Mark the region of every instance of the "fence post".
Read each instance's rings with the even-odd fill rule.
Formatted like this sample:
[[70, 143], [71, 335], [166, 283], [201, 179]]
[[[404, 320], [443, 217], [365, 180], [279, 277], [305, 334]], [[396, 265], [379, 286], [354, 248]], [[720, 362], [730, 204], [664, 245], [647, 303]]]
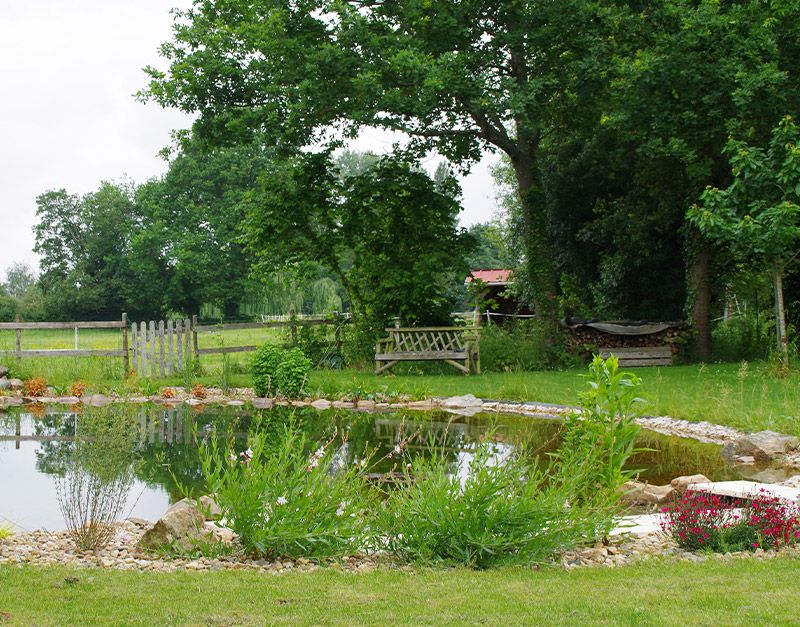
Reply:
[[290, 311], [290, 333], [292, 346], [296, 346], [297, 342], [297, 321], [296, 314], [292, 308]]
[[123, 357], [123, 378], [127, 380], [130, 370], [129, 344], [128, 337], [128, 318], [127, 313], [122, 313], [122, 350], [124, 354]]
[[198, 323], [198, 319], [197, 315], [193, 315], [191, 323], [192, 333], [193, 349], [194, 359], [194, 363], [199, 364], [199, 352], [198, 333], [197, 329]]
[[[15, 330], [16, 334], [16, 346], [17, 358], [21, 357], [21, 340], [22, 330], [19, 328]], [[21, 322], [21, 318], [20, 314], [16, 314], [15, 319], [16, 324]]]

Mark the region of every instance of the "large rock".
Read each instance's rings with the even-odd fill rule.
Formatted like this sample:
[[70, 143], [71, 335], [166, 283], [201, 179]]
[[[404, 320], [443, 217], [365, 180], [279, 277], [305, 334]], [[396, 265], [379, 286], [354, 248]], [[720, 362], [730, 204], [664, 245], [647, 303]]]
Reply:
[[2, 378], [7, 377], [10, 371], [8, 367], [1, 365], [0, 366], [0, 378]]
[[9, 384], [9, 389], [14, 390], [20, 390], [24, 388], [24, 383], [22, 380], [15, 378], [11, 378], [7, 380]]
[[0, 377], [0, 391], [4, 390], [8, 390], [12, 387], [9, 381], [6, 377]]
[[199, 497], [198, 502], [198, 508], [203, 515], [206, 521], [215, 521], [222, 517], [222, 510], [213, 497], [209, 495]]
[[621, 500], [624, 504], [631, 505], [650, 505], [661, 504], [670, 501], [675, 493], [675, 489], [671, 485], [663, 486], [656, 486], [636, 481], [630, 481], [623, 485], [621, 489]]
[[769, 430], [766, 430], [744, 436], [726, 445], [721, 453], [728, 458], [746, 457], [751, 456], [757, 461], [767, 461], [800, 448], [800, 439], [792, 436], [783, 435]]
[[677, 491], [682, 492], [687, 490], [692, 484], [701, 483], [707, 483], [711, 481], [708, 478], [701, 474], [693, 474], [695, 475], [681, 476], [676, 478], [671, 481], [671, 487]]
[[448, 398], [442, 402], [442, 407], [454, 409], [465, 408], [479, 407], [483, 404], [482, 400], [477, 398], [471, 394], [466, 394], [468, 395], [456, 396]]
[[172, 505], [160, 520], [156, 522], [154, 526], [145, 532], [140, 541], [142, 547], [152, 549], [163, 547], [173, 547], [184, 550], [189, 549], [198, 541], [205, 541], [208, 533], [204, 531], [203, 526], [206, 520], [204, 515], [192, 500], [184, 499]]

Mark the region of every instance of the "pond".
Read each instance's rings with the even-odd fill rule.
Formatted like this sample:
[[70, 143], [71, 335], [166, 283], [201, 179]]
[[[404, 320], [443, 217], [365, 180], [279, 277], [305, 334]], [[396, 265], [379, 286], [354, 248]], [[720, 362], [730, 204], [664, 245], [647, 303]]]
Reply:
[[[24, 530], [65, 528], [56, 492], [57, 478], [63, 474], [76, 440], [91, 441], [86, 424], [97, 424], [98, 415], [123, 413], [130, 430], [130, 445], [125, 450], [125, 462], [135, 475], [123, 516], [157, 520], [185, 489], [198, 495], [203, 489], [200, 462], [195, 437], [207, 435], [214, 428], [234, 434], [240, 442], [254, 420], [277, 433], [292, 412], [296, 422], [313, 442], [325, 439], [335, 433], [340, 452], [351, 460], [362, 456], [365, 450], [376, 450], [374, 473], [389, 472], [398, 463], [397, 456], [389, 456], [398, 442], [404, 442], [412, 455], [428, 455], [430, 441], [447, 452], [456, 472], [468, 462], [474, 442], [489, 437], [501, 452], [522, 444], [545, 463], [560, 444], [561, 422], [510, 415], [480, 414], [468, 417], [441, 412], [402, 411], [387, 413], [365, 413], [342, 410], [319, 411], [309, 408], [277, 408], [259, 411], [233, 408], [146, 405], [85, 409], [80, 413], [40, 407], [34, 413], [24, 408], [0, 414], [0, 524]], [[713, 480], [743, 478], [739, 470], [724, 463], [719, 446], [643, 432], [637, 445], [648, 450], [630, 459], [630, 467], [641, 471], [640, 479], [661, 485], [680, 475], [701, 473]], [[95, 451], [101, 458], [107, 451]], [[345, 432], [347, 444], [341, 444]]]

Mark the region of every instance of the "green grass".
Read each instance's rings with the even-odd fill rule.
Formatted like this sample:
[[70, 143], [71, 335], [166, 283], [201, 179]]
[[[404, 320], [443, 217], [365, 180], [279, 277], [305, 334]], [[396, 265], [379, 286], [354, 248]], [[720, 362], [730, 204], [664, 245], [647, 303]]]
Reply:
[[[745, 368], [738, 364], [697, 365], [636, 369], [644, 382], [642, 395], [648, 402], [647, 412], [692, 420], [707, 420], [748, 430], [770, 429], [800, 435], [800, 372], [777, 378], [768, 363], [754, 363]], [[334, 398], [353, 392], [360, 394], [382, 391], [410, 394], [417, 398], [471, 393], [481, 398], [575, 404], [583, 384], [580, 370], [483, 374], [464, 377], [445, 367], [437, 374], [401, 374], [377, 377], [369, 371], [313, 371], [308, 387], [312, 393]], [[80, 379], [88, 381], [95, 392], [125, 391], [121, 358], [27, 358], [22, 360], [4, 359], [19, 378], [42, 375], [61, 392], [66, 392], [73, 381]], [[285, 332], [267, 329], [200, 333], [200, 347], [227, 345], [255, 345], [267, 340], [285, 341]], [[23, 348], [70, 348], [74, 342], [73, 331], [24, 331]], [[83, 348], [114, 348], [120, 345], [119, 331], [81, 330], [78, 345]], [[201, 357], [202, 373], [193, 381], [216, 387], [223, 383], [221, 354]], [[249, 352], [230, 355], [228, 384], [237, 387], [249, 386], [248, 366]], [[142, 380], [136, 384], [144, 393], [155, 393], [161, 385], [186, 385], [187, 379], [181, 376], [158, 381]], [[14, 332], [0, 331], [0, 349], [14, 347]]]
[[[725, 563], [716, 560], [698, 564], [653, 562], [615, 569], [596, 568], [571, 571], [548, 569], [537, 571], [515, 568], [478, 572], [459, 569], [409, 572], [382, 570], [366, 574], [347, 574], [330, 569], [276, 576], [240, 571], [157, 573], [124, 572], [111, 570], [72, 570], [61, 567], [0, 567], [0, 623], [49, 625], [82, 624], [148, 625], [153, 624], [235, 625], [266, 624], [505, 624], [712, 625], [787, 624], [797, 621], [796, 560], [783, 558], [768, 561], [736, 560]], [[76, 577], [78, 582], [66, 583], [65, 577]]]

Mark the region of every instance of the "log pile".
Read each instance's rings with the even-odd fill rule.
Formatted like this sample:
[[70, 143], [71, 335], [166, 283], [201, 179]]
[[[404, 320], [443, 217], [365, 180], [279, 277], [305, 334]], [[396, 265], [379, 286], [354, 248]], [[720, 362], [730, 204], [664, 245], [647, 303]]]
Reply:
[[568, 346], [580, 352], [588, 351], [594, 348], [623, 348], [673, 346], [673, 352], [677, 352], [677, 345], [681, 343], [684, 330], [678, 327], [674, 327], [657, 333], [645, 335], [620, 335], [607, 333], [588, 327], [581, 327], [568, 330], [567, 337]]

